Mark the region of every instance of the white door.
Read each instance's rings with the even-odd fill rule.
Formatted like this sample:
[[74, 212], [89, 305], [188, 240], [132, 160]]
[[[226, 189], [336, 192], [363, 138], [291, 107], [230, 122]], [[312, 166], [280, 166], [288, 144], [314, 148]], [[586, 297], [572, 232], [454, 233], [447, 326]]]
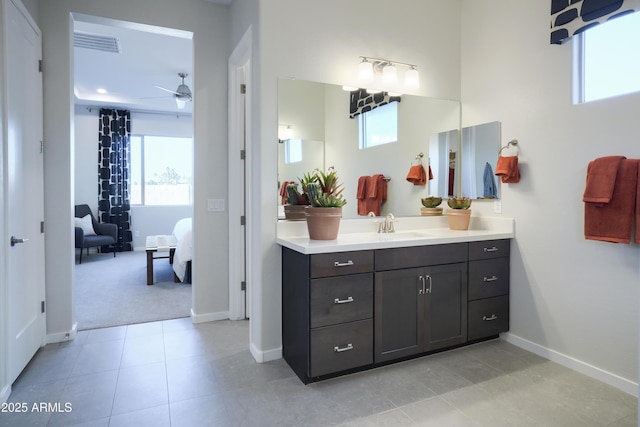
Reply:
[[41, 57], [41, 37], [39, 31], [22, 5], [11, 0], [4, 0], [7, 49], [6, 64], [6, 100], [5, 107], [7, 112], [5, 169], [6, 195], [5, 217], [7, 221], [6, 234], [11, 239], [5, 243], [8, 296], [6, 311], [8, 318], [8, 345], [10, 382], [14, 381], [35, 353], [45, 342], [45, 325], [44, 302], [45, 297], [44, 274], [44, 237], [41, 222], [44, 218], [42, 132], [42, 79], [39, 70], [39, 61]]

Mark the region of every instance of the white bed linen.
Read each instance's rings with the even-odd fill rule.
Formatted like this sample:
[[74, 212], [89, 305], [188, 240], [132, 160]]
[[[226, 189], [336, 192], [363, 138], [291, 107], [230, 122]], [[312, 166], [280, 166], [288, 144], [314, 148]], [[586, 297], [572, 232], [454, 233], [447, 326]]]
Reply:
[[174, 271], [178, 278], [182, 281], [184, 280], [187, 262], [192, 260], [193, 251], [192, 238], [192, 218], [183, 218], [176, 223], [172, 233], [175, 237], [177, 241], [176, 249], [174, 254], [173, 267]]

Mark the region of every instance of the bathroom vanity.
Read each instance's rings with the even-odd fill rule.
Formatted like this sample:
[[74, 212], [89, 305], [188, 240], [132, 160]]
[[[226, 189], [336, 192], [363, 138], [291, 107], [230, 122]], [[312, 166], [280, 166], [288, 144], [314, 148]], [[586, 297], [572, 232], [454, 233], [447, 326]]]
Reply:
[[424, 228], [400, 231], [386, 235], [369, 232], [342, 233], [336, 241], [312, 241], [289, 231], [288, 236], [277, 237], [282, 249], [282, 287], [283, 357], [304, 383], [427, 354], [495, 337], [509, 329], [509, 268], [510, 240], [513, 236], [513, 221], [500, 219], [496, 228], [490, 219], [468, 231], [450, 231], [435, 219], [415, 223]]

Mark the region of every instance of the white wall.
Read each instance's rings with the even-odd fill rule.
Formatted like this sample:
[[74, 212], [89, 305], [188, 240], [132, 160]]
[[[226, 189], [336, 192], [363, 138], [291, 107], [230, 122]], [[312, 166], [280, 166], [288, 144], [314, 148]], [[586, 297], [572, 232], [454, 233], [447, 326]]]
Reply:
[[588, 241], [583, 238], [583, 194], [588, 162], [600, 156], [619, 155], [639, 159], [637, 113], [640, 108], [640, 93], [581, 105], [572, 105], [572, 42], [559, 46], [549, 44], [549, 3], [544, 1], [474, 0], [463, 2], [462, 27], [462, 76], [463, 126], [498, 120], [502, 122], [503, 145], [511, 139], [518, 139], [522, 177], [519, 184], [502, 184], [502, 207], [504, 216], [515, 217], [517, 228], [511, 259], [511, 339], [584, 370], [592, 366], [591, 373], [604, 370], [604, 379], [637, 394], [638, 368], [638, 326], [639, 246]]
[[57, 0], [39, 2], [40, 23], [43, 34], [45, 121], [45, 220], [48, 224], [46, 240], [47, 266], [47, 332], [52, 338], [73, 329], [74, 319], [72, 299], [74, 284], [73, 261], [73, 245], [71, 233], [74, 197], [74, 156], [75, 136], [69, 124], [74, 122], [72, 91], [73, 74], [71, 41], [72, 21], [70, 14], [74, 12], [190, 31], [194, 33], [194, 182], [194, 232], [193, 310], [196, 318], [221, 316], [228, 311], [228, 261], [227, 212], [211, 213], [206, 211], [206, 200], [210, 198], [227, 199], [227, 122], [226, 118], [227, 92], [227, 59], [229, 55], [229, 8], [201, 0], [114, 0], [107, 2], [96, 0]]
[[[390, 7], [386, 0], [355, 0], [347, 2], [336, 0], [318, 2], [294, 0], [272, 0], [266, 5], [260, 3], [260, 28], [253, 28], [260, 41], [252, 47], [258, 51], [259, 60], [253, 64], [259, 72], [258, 94], [254, 101], [258, 112], [254, 117], [257, 128], [254, 143], [256, 164], [251, 166], [255, 177], [252, 185], [256, 195], [257, 217], [253, 217], [251, 243], [257, 254], [251, 265], [255, 278], [254, 303], [258, 304], [251, 323], [259, 322], [260, 329], [252, 340], [262, 351], [276, 353], [281, 350], [281, 291], [280, 248], [275, 244], [276, 200], [273, 196], [273, 183], [277, 181], [277, 151], [273, 143], [277, 136], [277, 78], [287, 76], [326, 83], [354, 85], [356, 68], [360, 54], [414, 63], [419, 66], [422, 86], [415, 94], [450, 99], [460, 99], [460, 13], [461, 1], [417, 0], [411, 1], [411, 7]], [[251, 10], [245, 14], [250, 22], [253, 2], [236, 0], [238, 10]]]

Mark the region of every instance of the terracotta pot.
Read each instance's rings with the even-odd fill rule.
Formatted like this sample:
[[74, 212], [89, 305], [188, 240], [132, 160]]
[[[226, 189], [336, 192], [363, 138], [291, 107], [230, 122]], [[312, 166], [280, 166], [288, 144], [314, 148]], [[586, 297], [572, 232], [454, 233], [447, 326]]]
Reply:
[[337, 239], [342, 212], [342, 208], [340, 207], [331, 208], [315, 207], [309, 206], [305, 211], [308, 231], [310, 239], [315, 240], [333, 240]]
[[285, 219], [290, 220], [297, 220], [297, 221], [306, 219], [305, 211], [306, 205], [284, 205]]
[[468, 230], [470, 221], [471, 210], [467, 209], [450, 209], [446, 212], [450, 230]]
[[422, 207], [421, 210], [421, 215], [424, 216], [441, 216], [443, 212], [443, 208], [430, 208]]

